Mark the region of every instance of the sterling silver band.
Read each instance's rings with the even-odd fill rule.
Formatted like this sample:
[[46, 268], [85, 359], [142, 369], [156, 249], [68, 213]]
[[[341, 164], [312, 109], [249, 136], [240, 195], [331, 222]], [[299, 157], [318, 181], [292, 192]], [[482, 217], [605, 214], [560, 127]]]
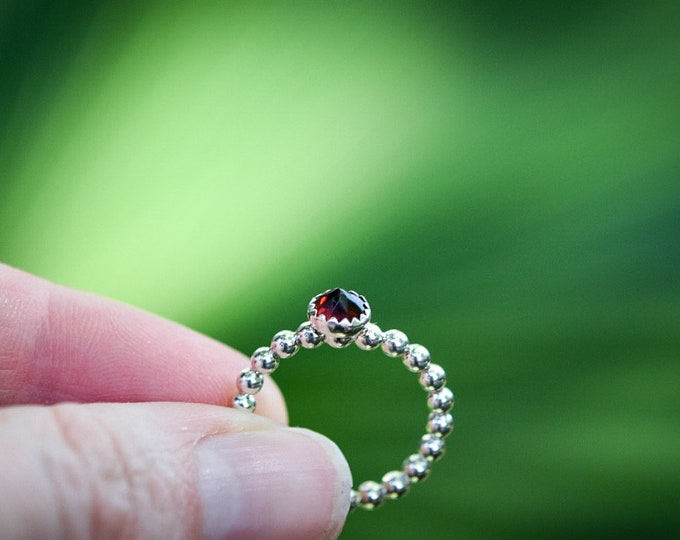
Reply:
[[253, 413], [256, 407], [256, 394], [262, 388], [265, 375], [276, 371], [280, 360], [291, 357], [297, 353], [300, 347], [312, 349], [326, 343], [335, 348], [343, 348], [355, 343], [360, 349], [369, 351], [380, 347], [387, 357], [401, 358], [408, 371], [418, 374], [420, 385], [427, 393], [427, 402], [429, 413], [426, 424], [426, 432], [421, 438], [417, 451], [404, 459], [401, 469], [388, 472], [382, 477], [381, 482], [365, 481], [351, 491], [350, 511], [357, 507], [369, 510], [377, 508], [387, 499], [396, 499], [406, 494], [411, 485], [423, 480], [430, 474], [432, 463], [440, 458], [445, 452], [444, 438], [454, 429], [454, 419], [450, 413], [455, 401], [454, 393], [446, 386], [446, 373], [442, 367], [430, 362], [430, 352], [421, 345], [409, 343], [407, 336], [399, 330], [382, 331], [378, 326], [370, 322], [371, 310], [365, 298], [353, 291], [336, 288], [328, 290], [312, 298], [308, 306], [308, 321], [301, 324], [295, 332], [283, 329], [274, 336], [269, 347], [258, 348], [251, 356], [251, 367], [242, 371], [237, 379], [238, 395], [233, 399], [232, 406]]

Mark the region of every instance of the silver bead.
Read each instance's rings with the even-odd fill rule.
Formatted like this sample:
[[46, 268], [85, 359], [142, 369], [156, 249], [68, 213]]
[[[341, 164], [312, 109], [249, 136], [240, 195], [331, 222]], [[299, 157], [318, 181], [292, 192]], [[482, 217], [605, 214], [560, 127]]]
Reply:
[[425, 479], [429, 474], [431, 468], [430, 461], [420, 454], [412, 454], [403, 462], [403, 470], [409, 478], [411, 483], [416, 483]]
[[422, 456], [431, 461], [434, 461], [440, 458], [445, 452], [445, 444], [443, 438], [434, 434], [426, 434], [421, 439], [421, 443], [419, 448], [419, 452]]
[[388, 356], [393, 357], [399, 356], [405, 352], [409, 342], [407, 336], [401, 331], [392, 329], [385, 332], [382, 347], [383, 352]]
[[431, 392], [436, 391], [444, 387], [446, 383], [446, 374], [443, 368], [436, 364], [431, 364], [425, 371], [421, 372], [419, 379], [422, 386], [425, 390]]
[[355, 341], [358, 347], [363, 350], [373, 350], [379, 346], [383, 341], [383, 335], [381, 329], [376, 324], [368, 323], [358, 334]]
[[455, 405], [455, 397], [453, 391], [447, 387], [443, 387], [438, 391], [432, 393], [428, 396], [427, 401], [428, 405], [433, 412], [445, 412], [450, 410]]
[[299, 349], [299, 346], [295, 332], [284, 330], [279, 332], [273, 337], [270, 348], [277, 357], [283, 359], [291, 357], [297, 353]]
[[382, 483], [386, 491], [386, 497], [390, 499], [395, 499], [404, 496], [408, 491], [410, 484], [410, 480], [407, 474], [402, 471], [392, 471], [385, 474], [382, 478]]
[[251, 367], [253, 370], [268, 374], [276, 370], [279, 364], [279, 360], [268, 347], [261, 347], [256, 350], [251, 357]]
[[404, 355], [403, 364], [412, 372], [418, 372], [422, 371], [428, 367], [430, 363], [430, 353], [424, 346], [416, 344], [408, 346]]
[[343, 335], [335, 335], [331, 334], [325, 336], [325, 342], [330, 346], [337, 349], [344, 348], [348, 346], [352, 343], [353, 336]]
[[373, 509], [378, 507], [384, 502], [386, 493], [385, 487], [381, 484], [373, 481], [365, 481], [358, 486], [358, 490], [360, 497], [360, 507], [364, 509]]
[[304, 348], [311, 349], [318, 347], [324, 342], [324, 335], [317, 331], [309, 321], [300, 325], [296, 333], [299, 344]]
[[240, 374], [237, 380], [237, 387], [240, 392], [246, 394], [256, 394], [262, 388], [264, 381], [264, 375], [258, 371], [249, 369], [244, 369]]
[[361, 497], [360, 493], [356, 490], [352, 489], [350, 492], [350, 506], [349, 510], [351, 511], [353, 510], [360, 505], [361, 501]]
[[249, 412], [254, 412], [256, 407], [256, 401], [255, 397], [251, 394], [243, 394], [236, 396], [233, 400], [232, 405], [236, 408]]
[[454, 425], [454, 419], [452, 415], [448, 413], [438, 412], [434, 412], [429, 415], [427, 423], [427, 431], [433, 434], [437, 434], [443, 437], [447, 436], [453, 429]]

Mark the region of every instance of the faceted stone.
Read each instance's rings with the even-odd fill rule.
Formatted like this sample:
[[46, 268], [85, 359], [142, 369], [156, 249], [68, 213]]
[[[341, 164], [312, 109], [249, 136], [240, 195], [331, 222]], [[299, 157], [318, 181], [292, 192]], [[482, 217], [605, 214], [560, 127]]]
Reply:
[[365, 304], [359, 295], [340, 288], [336, 288], [329, 292], [318, 297], [315, 306], [318, 315], [323, 315], [328, 320], [334, 317], [337, 321], [346, 320], [359, 319], [365, 312]]

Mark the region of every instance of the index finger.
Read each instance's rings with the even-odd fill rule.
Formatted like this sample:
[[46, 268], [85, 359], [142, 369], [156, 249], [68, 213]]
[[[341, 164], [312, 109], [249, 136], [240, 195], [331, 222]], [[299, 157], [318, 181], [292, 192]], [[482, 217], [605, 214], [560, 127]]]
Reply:
[[[236, 393], [235, 381], [239, 372], [249, 365], [248, 359], [240, 353], [218, 342], [180, 325], [112, 300], [59, 286], [0, 263], [0, 405], [21, 404], [49, 404], [65, 401], [92, 402], [175, 401], [227, 405]], [[258, 413], [282, 422], [287, 422], [285, 403], [278, 388], [270, 379], [258, 396]]]

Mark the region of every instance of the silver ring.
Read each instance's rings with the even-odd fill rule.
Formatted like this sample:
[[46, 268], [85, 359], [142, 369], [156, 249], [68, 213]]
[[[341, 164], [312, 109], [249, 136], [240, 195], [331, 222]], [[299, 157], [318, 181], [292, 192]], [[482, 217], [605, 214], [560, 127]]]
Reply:
[[349, 508], [375, 509], [388, 499], [396, 499], [406, 494], [411, 485], [423, 480], [430, 474], [432, 463], [440, 458], [445, 450], [444, 438], [454, 429], [454, 420], [450, 412], [455, 400], [453, 392], [446, 386], [446, 373], [442, 367], [430, 362], [430, 353], [422, 345], [410, 344], [406, 335], [398, 330], [382, 331], [377, 325], [370, 322], [371, 310], [365, 298], [353, 291], [335, 288], [315, 296], [309, 303], [307, 312], [308, 321], [301, 324], [296, 332], [284, 330], [275, 334], [269, 347], [258, 348], [251, 356], [251, 367], [242, 371], [237, 379], [238, 395], [233, 399], [232, 406], [253, 413], [256, 407], [256, 394], [262, 388], [265, 374], [270, 374], [276, 370], [281, 359], [289, 358], [296, 354], [301, 346], [308, 349], [316, 348], [325, 343], [335, 348], [345, 348], [353, 342], [361, 349], [369, 351], [380, 347], [388, 357], [400, 357], [408, 370], [418, 374], [420, 384], [427, 393], [427, 404], [430, 412], [426, 424], [426, 432], [421, 438], [417, 451], [404, 460], [401, 469], [388, 472], [382, 478], [381, 482], [369, 481], [362, 482], [357, 489], [352, 489]]

